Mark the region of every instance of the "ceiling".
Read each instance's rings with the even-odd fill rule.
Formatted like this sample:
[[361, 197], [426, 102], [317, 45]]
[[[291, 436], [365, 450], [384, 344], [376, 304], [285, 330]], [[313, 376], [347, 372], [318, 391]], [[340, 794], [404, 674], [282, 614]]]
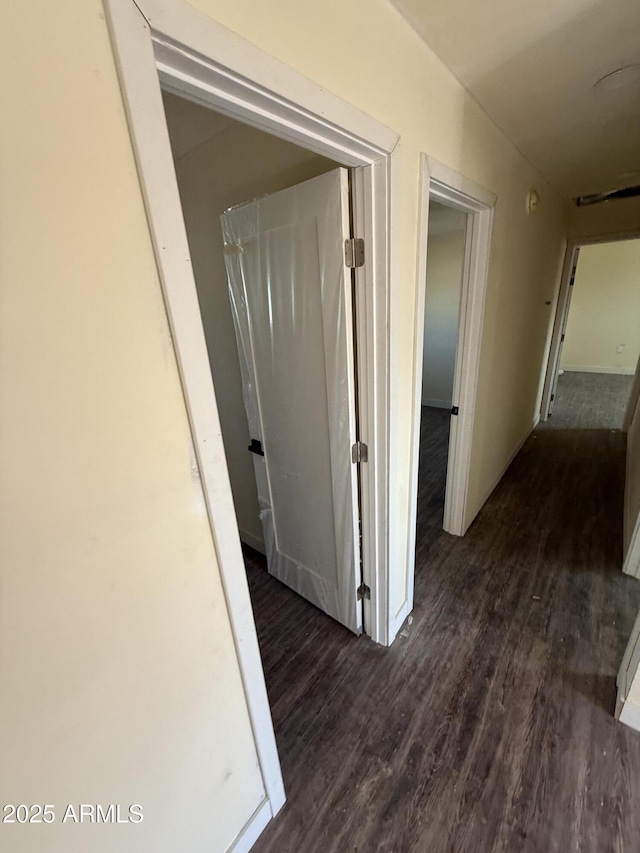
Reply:
[[640, 62], [640, 0], [445, 0], [392, 0], [395, 6], [524, 155], [566, 198], [640, 183], [640, 83], [616, 90], [593, 89], [597, 79], [623, 66]]

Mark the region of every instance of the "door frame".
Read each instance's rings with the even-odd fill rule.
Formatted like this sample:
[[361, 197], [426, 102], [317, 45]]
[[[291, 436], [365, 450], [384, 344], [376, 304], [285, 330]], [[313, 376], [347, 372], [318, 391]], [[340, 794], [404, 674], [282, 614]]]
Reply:
[[580, 247], [589, 241], [570, 240], [566, 248], [556, 309], [541, 403], [540, 420], [545, 422], [551, 416], [557, 387], [562, 350], [577, 267], [579, 257]]
[[540, 421], [546, 421], [551, 416], [557, 387], [563, 346], [563, 336], [566, 331], [579, 255], [580, 248], [584, 246], [625, 241], [640, 238], [640, 231], [622, 234], [612, 234], [581, 238], [572, 238], [567, 242], [560, 285], [556, 303], [553, 328], [548, 357], [540, 409]]
[[623, 422], [622, 431], [624, 432], [628, 432], [632, 422], [640, 396], [640, 356], [639, 356], [634, 375], [634, 379]]
[[441, 201], [468, 214], [463, 278], [461, 289], [453, 396], [453, 405], [459, 408], [459, 415], [452, 418], [447, 469], [447, 481], [443, 529], [462, 537], [473, 520], [468, 504], [468, 489], [483, 323], [486, 295], [493, 217], [497, 196], [424, 153], [421, 156], [420, 199], [416, 301], [414, 376], [414, 404], [412, 430], [412, 456], [410, 494], [410, 531], [408, 560], [412, 578], [415, 561], [422, 396], [423, 351], [424, 339], [429, 205], [431, 199]]
[[283, 805], [285, 796], [237, 528], [206, 347], [161, 95], [161, 84], [167, 90], [337, 161], [353, 170], [353, 211], [356, 233], [365, 239], [365, 265], [356, 274], [360, 436], [369, 448], [369, 463], [362, 466], [362, 545], [363, 579], [370, 589], [370, 599], [363, 602], [365, 630], [374, 641], [389, 645], [394, 626], [388, 612], [390, 578], [388, 510], [389, 455], [388, 451], [390, 254], [390, 190], [393, 153], [399, 138], [396, 133], [273, 58], [181, 0], [103, 0], [115, 61], [187, 408], [196, 456], [267, 797], [233, 849], [247, 851], [266, 823]]

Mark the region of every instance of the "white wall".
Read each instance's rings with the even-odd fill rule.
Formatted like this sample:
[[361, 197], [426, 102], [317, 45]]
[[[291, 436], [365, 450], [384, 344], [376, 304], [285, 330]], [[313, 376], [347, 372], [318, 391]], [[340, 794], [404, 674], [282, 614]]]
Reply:
[[[228, 294], [220, 221], [220, 215], [225, 209], [260, 196], [286, 188], [335, 168], [336, 164], [284, 141], [239, 123], [226, 119], [222, 130], [181, 156], [175, 164], [206, 338], [238, 523], [242, 538], [249, 544], [262, 550], [263, 542], [252, 457], [247, 449], [250, 439], [242, 394], [241, 376], [233, 321]], [[196, 129], [204, 125], [201, 115], [210, 111], [168, 95], [164, 98], [170, 114], [181, 118], [170, 123], [169, 128], [182, 126], [183, 134], [175, 137], [183, 142], [185, 124]]]
[[[640, 240], [625, 240], [584, 246], [580, 249], [561, 360], [561, 367], [570, 370], [634, 374], [640, 350]], [[625, 347], [621, 353], [616, 352], [619, 346]]]
[[[2, 828], [11, 853], [224, 851], [253, 812], [263, 792], [215, 551], [190, 448], [190, 431], [103, 10], [99, 0], [13, 1], [3, 5], [0, 41], [4, 78], [20, 81], [0, 89], [3, 130], [0, 139], [0, 248], [2, 283], [0, 386], [3, 437], [0, 448], [1, 720], [0, 798], [4, 802], [140, 802], [146, 821], [139, 826], [96, 827]], [[391, 606], [400, 609], [405, 595], [408, 537], [420, 152], [424, 151], [497, 194], [470, 485], [471, 500], [479, 503], [530, 427], [539, 408], [540, 374], [564, 240], [564, 208], [557, 196], [390, 5], [382, 0], [257, 3], [253, 0], [196, 0], [195, 5], [229, 28], [400, 133], [392, 174], [391, 409]], [[541, 195], [537, 213], [527, 217], [524, 201], [531, 186]]]
[[464, 212], [458, 211], [435, 202], [430, 202], [425, 309], [425, 333], [423, 351], [422, 405], [451, 407], [454, 379], [456, 350], [458, 334], [460, 298], [464, 261], [467, 216]]

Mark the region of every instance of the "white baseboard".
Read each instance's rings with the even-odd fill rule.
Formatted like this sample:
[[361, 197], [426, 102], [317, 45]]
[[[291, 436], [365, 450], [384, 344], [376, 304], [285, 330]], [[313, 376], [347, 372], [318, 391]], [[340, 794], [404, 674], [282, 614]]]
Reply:
[[538, 413], [534, 419], [532, 425], [501, 469], [490, 485], [485, 491], [470, 516], [468, 522], [465, 523], [465, 531], [467, 530], [492, 493], [501, 481], [510, 466], [524, 445], [531, 434], [540, 422], [540, 414]]
[[422, 399], [422, 406], [432, 407], [439, 408], [447, 409], [452, 407], [452, 403], [451, 401], [432, 399]]
[[265, 798], [238, 835], [235, 840], [227, 850], [227, 853], [249, 853], [258, 838], [273, 816], [269, 799]]
[[255, 550], [264, 555], [266, 554], [264, 542], [260, 540], [256, 537], [244, 530], [239, 529], [240, 540], [245, 544], [251, 547]]
[[596, 367], [590, 366], [586, 367], [576, 366], [565, 366], [561, 369], [566, 373], [572, 372], [585, 373], [607, 374], [618, 375], [634, 375], [636, 368], [616, 367]]

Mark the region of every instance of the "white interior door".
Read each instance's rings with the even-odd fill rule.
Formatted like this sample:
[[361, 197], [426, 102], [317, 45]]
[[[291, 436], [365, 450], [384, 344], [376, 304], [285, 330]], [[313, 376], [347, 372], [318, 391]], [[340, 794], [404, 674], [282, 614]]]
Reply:
[[351, 276], [345, 265], [344, 242], [349, 235], [348, 175], [346, 169], [338, 169], [307, 182], [227, 211], [221, 218], [225, 248], [225, 258], [243, 380], [243, 390], [254, 454], [254, 463], [269, 572], [354, 632], [362, 631], [362, 608], [356, 594], [360, 579], [357, 467], [351, 460], [351, 449], [355, 439], [355, 404]]

